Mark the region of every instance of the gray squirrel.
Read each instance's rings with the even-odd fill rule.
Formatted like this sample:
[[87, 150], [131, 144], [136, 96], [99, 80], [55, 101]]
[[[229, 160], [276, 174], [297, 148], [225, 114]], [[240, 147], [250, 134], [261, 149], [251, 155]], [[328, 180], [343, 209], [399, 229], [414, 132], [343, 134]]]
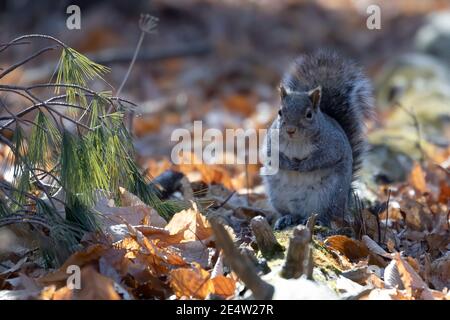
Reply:
[[[318, 214], [318, 222], [329, 227], [332, 217], [344, 217], [348, 211], [352, 183], [360, 167], [366, 143], [364, 121], [372, 116], [373, 100], [371, 82], [353, 62], [343, 58], [335, 52], [319, 51], [317, 54], [300, 56], [282, 79], [280, 86], [281, 106], [277, 117], [268, 130], [279, 129], [278, 160], [279, 169], [276, 174], [263, 176], [271, 205], [283, 216], [275, 222], [275, 229], [281, 229], [289, 225], [303, 222], [313, 213]], [[270, 134], [267, 134], [263, 152], [267, 155], [264, 166], [268, 166], [272, 155]]]

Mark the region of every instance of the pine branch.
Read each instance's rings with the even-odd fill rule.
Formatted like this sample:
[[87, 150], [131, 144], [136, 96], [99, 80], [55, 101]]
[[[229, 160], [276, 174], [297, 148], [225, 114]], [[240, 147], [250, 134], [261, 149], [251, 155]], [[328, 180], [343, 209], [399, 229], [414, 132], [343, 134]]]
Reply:
[[[11, 184], [0, 182], [0, 225], [16, 223], [36, 224], [50, 232], [49, 237], [43, 232], [40, 237], [42, 254], [52, 258], [48, 261], [54, 265], [62, 262], [65, 256], [75, 249], [85, 231], [99, 230], [97, 215], [92, 209], [97, 199], [98, 190], [118, 196], [119, 187], [125, 187], [155, 209], [163, 216], [167, 217], [175, 210], [172, 204], [161, 202], [154, 190], [148, 186], [149, 182], [141, 172], [134, 160], [134, 150], [130, 135], [123, 123], [125, 103], [130, 110], [137, 105], [118, 96], [113, 98], [109, 92], [99, 92], [89, 87], [90, 81], [96, 79], [104, 80], [103, 76], [109, 69], [92, 61], [57, 39], [49, 36], [35, 34], [22, 36], [0, 46], [0, 53], [12, 46], [28, 43], [28, 39], [42, 39], [56, 42], [57, 46], [41, 49], [23, 60], [3, 69], [0, 78], [32, 60], [58, 47], [62, 50], [56, 73], [56, 83], [27, 85], [11, 84], [0, 84], [0, 92], [9, 92], [24, 98], [29, 104], [17, 112], [12, 112], [4, 102], [0, 100], [7, 114], [0, 117], [0, 130], [8, 130], [14, 132], [11, 141], [0, 134], [0, 142], [8, 146], [14, 155], [14, 180]], [[58, 212], [56, 202], [64, 204], [66, 220], [62, 218]], [[44, 99], [40, 98], [41, 92], [55, 92], [52, 97]], [[31, 133], [27, 136], [21, 126], [31, 126]], [[64, 190], [65, 198], [60, 200], [57, 196], [59, 190]], [[31, 114], [36, 114], [34, 121], [29, 119]], [[66, 126], [67, 122], [74, 126]]]
[[5, 70], [1, 73], [0, 74], [0, 79], [1, 79], [5, 76], [13, 71], [19, 67], [30, 61], [40, 55], [48, 51], [50, 51], [55, 49], [58, 47], [53, 46], [51, 47], [47, 47], [42, 49], [23, 60], [11, 66]]

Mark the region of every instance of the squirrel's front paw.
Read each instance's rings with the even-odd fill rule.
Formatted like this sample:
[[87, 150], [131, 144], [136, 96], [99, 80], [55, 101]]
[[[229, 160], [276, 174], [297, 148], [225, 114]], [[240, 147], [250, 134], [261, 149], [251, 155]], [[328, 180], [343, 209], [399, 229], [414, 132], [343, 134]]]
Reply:
[[291, 225], [292, 225], [292, 215], [286, 215], [282, 217], [278, 219], [277, 219], [274, 225], [274, 230], [282, 230]]
[[292, 159], [288, 158], [283, 152], [280, 152], [279, 155], [279, 165], [281, 169], [288, 170], [297, 170], [300, 164], [300, 160], [296, 159], [297, 158]]
[[274, 225], [274, 230], [282, 230], [290, 226], [297, 225], [305, 221], [304, 220], [304, 219], [297, 215], [294, 216], [290, 214], [286, 215], [285, 215], [276, 220], [275, 224]]

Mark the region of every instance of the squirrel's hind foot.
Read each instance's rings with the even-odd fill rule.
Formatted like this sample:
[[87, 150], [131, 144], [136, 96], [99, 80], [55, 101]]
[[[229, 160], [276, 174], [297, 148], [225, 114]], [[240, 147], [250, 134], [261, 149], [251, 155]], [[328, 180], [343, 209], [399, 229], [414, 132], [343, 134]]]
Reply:
[[307, 219], [301, 216], [297, 215], [286, 214], [288, 215], [284, 215], [278, 219], [276, 221], [274, 225], [274, 230], [280, 231], [285, 229], [291, 226], [295, 226], [299, 224], [305, 224], [307, 220]]
[[[275, 221], [274, 228], [274, 230], [280, 231], [285, 229], [291, 226], [296, 226], [300, 224], [306, 225], [307, 221], [308, 221], [309, 217], [305, 217], [298, 215], [286, 214], [288, 215], [284, 215]], [[326, 219], [319, 217], [316, 222], [316, 225], [329, 228], [330, 226], [330, 222]]]

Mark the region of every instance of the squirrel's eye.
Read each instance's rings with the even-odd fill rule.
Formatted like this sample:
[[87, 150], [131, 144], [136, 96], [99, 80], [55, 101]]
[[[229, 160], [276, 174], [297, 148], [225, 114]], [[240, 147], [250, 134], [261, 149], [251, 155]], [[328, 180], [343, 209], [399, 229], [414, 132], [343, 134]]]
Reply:
[[313, 116], [313, 114], [311, 110], [308, 110], [305, 115], [305, 117], [309, 120], [311, 120]]
[[281, 116], [282, 116], [282, 113], [281, 108], [278, 112], [278, 115]]

